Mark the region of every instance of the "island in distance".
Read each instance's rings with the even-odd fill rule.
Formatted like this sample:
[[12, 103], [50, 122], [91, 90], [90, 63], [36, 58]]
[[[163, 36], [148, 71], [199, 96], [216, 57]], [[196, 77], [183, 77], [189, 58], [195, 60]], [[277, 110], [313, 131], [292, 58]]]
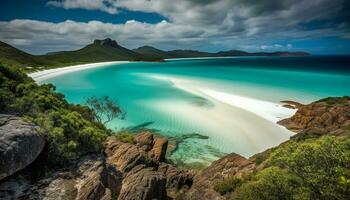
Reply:
[[163, 61], [164, 59], [185, 58], [212, 57], [223, 57], [246, 56], [309, 56], [310, 54], [306, 52], [261, 52], [251, 53], [243, 51], [234, 50], [226, 51], [221, 51], [216, 53], [212, 53], [192, 50], [179, 50], [165, 51], [149, 46], [145, 46], [131, 50], [119, 45], [116, 41], [109, 38], [101, 40], [94, 40], [94, 42], [78, 50], [70, 51], [53, 52], [42, 55], [32, 55], [16, 48], [10, 45], [0, 41], [0, 62], [6, 65], [11, 65], [25, 67], [29, 71], [35, 71], [35, 69], [39, 69], [60, 67], [65, 66], [98, 62], [117, 61]]

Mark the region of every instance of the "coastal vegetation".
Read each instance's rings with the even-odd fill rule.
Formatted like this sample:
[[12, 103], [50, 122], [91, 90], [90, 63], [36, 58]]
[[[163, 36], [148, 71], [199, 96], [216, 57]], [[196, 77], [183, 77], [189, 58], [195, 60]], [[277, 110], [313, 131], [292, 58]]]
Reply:
[[47, 165], [60, 167], [81, 156], [87, 153], [96, 152], [101, 152], [103, 149], [103, 144], [107, 136], [113, 133], [105, 127], [101, 122], [97, 121], [93, 110], [86, 106], [69, 104], [65, 99], [63, 94], [55, 92], [55, 86], [48, 84], [38, 85], [19, 68], [15, 67], [10, 67], [0, 66], [0, 107], [1, 113], [6, 113], [19, 115], [25, 120], [33, 122], [39, 126], [40, 133], [43, 135], [47, 142], [47, 150], [44, 154], [45, 159], [43, 159]]
[[318, 139], [308, 139], [304, 141], [291, 141], [274, 150], [270, 155], [266, 161], [264, 169], [254, 173], [249, 179], [244, 180], [240, 186], [236, 187], [235, 183], [230, 186], [235, 188], [232, 196], [233, 199], [311, 199], [348, 199], [350, 184], [345, 180], [349, 180], [350, 168], [350, 139], [342, 140], [332, 136], [324, 136]]

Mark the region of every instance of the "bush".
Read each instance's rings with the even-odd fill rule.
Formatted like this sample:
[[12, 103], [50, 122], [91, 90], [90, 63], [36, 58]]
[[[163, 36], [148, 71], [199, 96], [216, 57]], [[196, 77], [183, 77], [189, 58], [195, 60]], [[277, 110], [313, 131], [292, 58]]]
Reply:
[[233, 200], [267, 200], [302, 199], [309, 199], [308, 190], [302, 186], [301, 180], [297, 177], [285, 170], [278, 167], [269, 167], [257, 173], [255, 177], [237, 189], [233, 195]]
[[227, 194], [225, 193], [233, 192], [237, 187], [241, 185], [242, 180], [239, 178], [233, 177], [229, 177], [218, 183], [214, 186], [214, 190], [222, 195]]
[[233, 199], [255, 199], [259, 200], [270, 199], [319, 199], [323, 200], [347, 199], [350, 195], [350, 139], [341, 140], [331, 136], [325, 136], [318, 139], [308, 139], [304, 141], [290, 141], [273, 151], [267, 161], [267, 167], [259, 172], [250, 180], [244, 182], [241, 186], [237, 188], [233, 194]]
[[289, 142], [286, 146], [275, 151], [271, 157], [271, 164], [286, 169], [303, 180], [303, 184], [311, 190], [313, 198], [318, 199], [346, 199], [346, 197], [350, 196], [350, 192], [347, 187], [340, 183], [341, 177], [348, 179], [350, 178], [350, 140], [341, 140], [331, 136], [325, 136], [316, 140], [310, 139], [300, 143], [293, 141]]
[[94, 120], [93, 112], [88, 106], [74, 105], [70, 104], [64, 99], [64, 95], [55, 92], [55, 87], [51, 84], [38, 85], [18, 68], [0, 66], [0, 111], [3, 113], [11, 113], [16, 114], [36, 124], [40, 127], [39, 132], [45, 137], [47, 146], [45, 148], [44, 165], [48, 165], [60, 167], [79, 157], [84, 154], [92, 152], [98, 152], [102, 151], [103, 143], [110, 132], [100, 123]]

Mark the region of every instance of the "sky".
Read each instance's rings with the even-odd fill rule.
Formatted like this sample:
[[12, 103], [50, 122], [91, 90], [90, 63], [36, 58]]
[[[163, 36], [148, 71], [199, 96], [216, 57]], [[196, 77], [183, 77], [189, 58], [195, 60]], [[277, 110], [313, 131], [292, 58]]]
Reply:
[[127, 48], [136, 48], [144, 45], [148, 45], [165, 50], [182, 49], [192, 49], [212, 52], [235, 49], [252, 52], [263, 51], [307, 51], [313, 54], [350, 54], [350, 0], [224, 0], [0, 0], [0, 40], [33, 54], [43, 54], [50, 52], [79, 49], [97, 39], [111, 38]]

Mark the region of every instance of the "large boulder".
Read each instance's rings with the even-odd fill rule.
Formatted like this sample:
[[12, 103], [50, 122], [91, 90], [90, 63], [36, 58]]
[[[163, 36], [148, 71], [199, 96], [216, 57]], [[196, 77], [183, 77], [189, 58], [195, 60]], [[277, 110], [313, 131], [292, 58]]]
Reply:
[[33, 180], [20, 174], [0, 183], [0, 199], [8, 200], [17, 199], [34, 199], [57, 200], [109, 200], [116, 199], [119, 194], [120, 187], [122, 179], [114, 174], [108, 168], [105, 164], [105, 159], [103, 155], [88, 155], [80, 159], [80, 160], [76, 165], [64, 171], [57, 172], [46, 178], [33, 182]]
[[44, 141], [43, 137], [38, 134], [37, 129], [35, 125], [31, 123], [25, 122], [18, 117], [12, 115], [8, 115], [0, 114], [0, 180], [24, 168], [35, 160], [44, 148]]

